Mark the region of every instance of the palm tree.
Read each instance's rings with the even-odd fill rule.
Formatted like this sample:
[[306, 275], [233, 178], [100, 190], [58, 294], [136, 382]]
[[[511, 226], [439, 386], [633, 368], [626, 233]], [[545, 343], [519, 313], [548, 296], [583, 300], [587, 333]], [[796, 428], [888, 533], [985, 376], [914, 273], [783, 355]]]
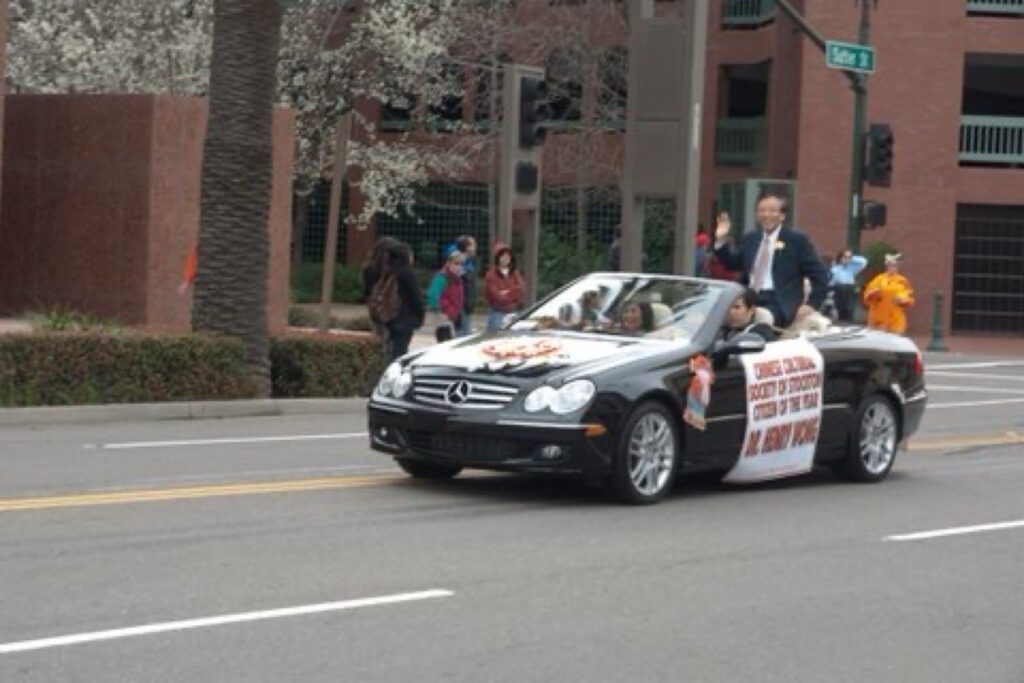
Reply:
[[266, 310], [269, 251], [268, 220], [272, 178], [272, 121], [283, 8], [277, 0], [215, 0], [208, 117], [202, 168], [198, 271], [195, 284], [192, 324], [194, 330], [218, 333], [242, 339], [250, 372], [262, 395], [270, 394], [269, 347]]

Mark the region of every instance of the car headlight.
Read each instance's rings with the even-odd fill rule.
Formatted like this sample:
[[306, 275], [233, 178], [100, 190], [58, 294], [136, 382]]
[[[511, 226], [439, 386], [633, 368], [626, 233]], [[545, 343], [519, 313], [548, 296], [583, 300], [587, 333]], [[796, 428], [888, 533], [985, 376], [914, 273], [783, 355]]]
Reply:
[[531, 392], [524, 401], [524, 407], [527, 412], [538, 412], [549, 407], [556, 390], [552, 387], [544, 385]]
[[550, 404], [551, 410], [558, 414], [565, 414], [573, 412], [582, 408], [592, 399], [596, 391], [594, 384], [587, 380], [578, 380], [567, 384], [559, 389], [555, 394]]
[[569, 383], [558, 389], [545, 385], [536, 389], [528, 395], [524, 403], [524, 409], [528, 412], [537, 412], [544, 409], [549, 409], [558, 414], [565, 414], [573, 412], [582, 408], [592, 399], [596, 392], [594, 384], [588, 380], [578, 380]]
[[403, 397], [409, 390], [412, 384], [412, 373], [409, 371], [402, 371], [392, 383], [392, 392], [395, 397]]
[[[378, 388], [379, 393], [384, 396], [401, 396], [408, 387], [407, 385], [401, 393], [397, 391], [403, 375], [403, 370], [401, 364], [396, 361], [389, 366], [379, 381]], [[411, 383], [411, 376], [408, 381]]]

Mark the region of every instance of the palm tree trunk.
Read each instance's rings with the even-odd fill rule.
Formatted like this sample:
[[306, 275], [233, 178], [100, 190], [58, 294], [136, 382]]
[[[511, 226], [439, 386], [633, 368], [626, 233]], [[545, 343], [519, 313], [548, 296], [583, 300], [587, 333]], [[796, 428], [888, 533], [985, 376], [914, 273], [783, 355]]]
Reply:
[[215, 0], [208, 118], [202, 167], [199, 254], [192, 321], [194, 330], [220, 333], [242, 339], [251, 374], [263, 396], [270, 394], [269, 345], [266, 314], [269, 261], [268, 219], [272, 176], [272, 119], [282, 11], [277, 0]]

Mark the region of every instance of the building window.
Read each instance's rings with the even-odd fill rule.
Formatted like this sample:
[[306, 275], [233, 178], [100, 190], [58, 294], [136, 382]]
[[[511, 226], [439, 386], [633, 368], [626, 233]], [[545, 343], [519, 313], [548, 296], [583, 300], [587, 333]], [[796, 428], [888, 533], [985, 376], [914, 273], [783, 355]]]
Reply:
[[393, 95], [381, 105], [381, 111], [379, 127], [383, 131], [407, 131], [412, 129], [414, 125], [414, 114], [416, 106], [416, 98], [412, 95], [395, 89]]
[[957, 331], [1023, 333], [1024, 329], [1024, 206], [972, 205], [958, 205], [954, 265], [954, 279], [952, 313], [952, 328]]
[[463, 94], [465, 86], [462, 71], [460, 66], [451, 62], [441, 62], [436, 69], [437, 76], [432, 84], [433, 96], [433, 101], [427, 108], [429, 126], [436, 131], [451, 131], [457, 128], [463, 121]]
[[557, 48], [550, 53], [546, 61], [546, 79], [548, 86], [548, 99], [549, 119], [553, 127], [570, 127], [580, 122], [583, 90], [582, 81], [583, 77], [581, 56], [577, 51], [567, 48]]
[[1017, 167], [1024, 166], [1024, 57], [1017, 55], [983, 54], [968, 54], [965, 61], [959, 157], [962, 165], [1004, 166]]
[[610, 48], [601, 54], [598, 61], [597, 98], [597, 118], [601, 125], [616, 130], [625, 130], [628, 89], [628, 50], [624, 47], [619, 46]]
[[768, 86], [771, 62], [749, 65], [732, 65], [721, 67], [720, 80], [719, 116], [716, 125], [716, 144], [715, 153], [716, 163], [721, 165], [758, 167], [762, 166], [766, 155]]

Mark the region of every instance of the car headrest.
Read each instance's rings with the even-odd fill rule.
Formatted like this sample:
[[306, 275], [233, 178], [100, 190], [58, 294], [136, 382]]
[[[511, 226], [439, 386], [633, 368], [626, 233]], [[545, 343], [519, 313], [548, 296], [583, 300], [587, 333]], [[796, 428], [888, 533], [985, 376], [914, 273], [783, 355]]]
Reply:
[[650, 304], [653, 316], [653, 327], [656, 329], [662, 327], [667, 324], [672, 317], [672, 310], [668, 305], [658, 302], [652, 302]]

